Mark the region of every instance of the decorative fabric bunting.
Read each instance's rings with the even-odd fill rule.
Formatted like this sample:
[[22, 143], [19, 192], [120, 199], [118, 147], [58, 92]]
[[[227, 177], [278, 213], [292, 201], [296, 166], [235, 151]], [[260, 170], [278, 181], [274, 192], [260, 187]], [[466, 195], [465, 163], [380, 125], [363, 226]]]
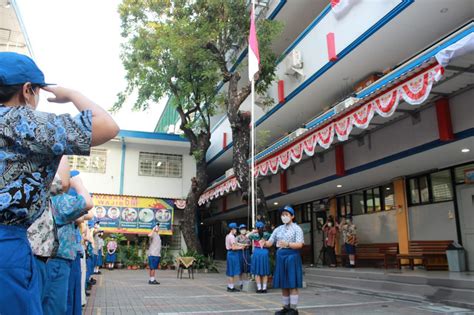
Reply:
[[[303, 153], [309, 156], [313, 156], [315, 152], [317, 143], [322, 149], [328, 149], [333, 143], [335, 134], [340, 142], [347, 140], [353, 128], [366, 129], [376, 113], [383, 118], [391, 117], [395, 112], [399, 104], [402, 99], [410, 105], [418, 105], [423, 103], [428, 98], [434, 83], [440, 80], [445, 70], [438, 64], [422, 71], [417, 75], [408, 79], [401, 83], [389, 88], [386, 92], [363, 104], [358, 108], [319, 128], [311, 131], [306, 136], [299, 138], [294, 142], [289, 144], [275, 155], [269, 157], [257, 163], [256, 170], [253, 176], [266, 176], [270, 172], [275, 175], [280, 169], [284, 170], [290, 167], [291, 163], [299, 163], [303, 157]], [[199, 206], [223, 194], [237, 189], [238, 183], [236, 177], [228, 179], [216, 186], [207, 190], [199, 199]]]

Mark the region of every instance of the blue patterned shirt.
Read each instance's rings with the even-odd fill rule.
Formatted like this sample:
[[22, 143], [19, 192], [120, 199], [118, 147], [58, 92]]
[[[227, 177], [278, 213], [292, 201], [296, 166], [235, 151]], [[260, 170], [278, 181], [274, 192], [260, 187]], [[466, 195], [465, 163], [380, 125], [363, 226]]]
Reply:
[[276, 245], [278, 241], [281, 241], [295, 243], [304, 243], [304, 234], [302, 229], [295, 222], [290, 224], [285, 224], [278, 227], [274, 230], [269, 240], [271, 242]]
[[76, 229], [74, 221], [87, 213], [85, 200], [81, 195], [73, 196], [64, 193], [51, 197], [51, 207], [54, 218], [58, 228], [59, 247], [56, 256], [64, 259], [75, 260], [77, 253], [77, 242]]
[[0, 224], [28, 227], [40, 216], [48, 204], [49, 188], [55, 176], [62, 155], [88, 155], [90, 150], [92, 124], [92, 114], [90, 110], [82, 112], [74, 118], [67, 114], [63, 115], [58, 115], [36, 111], [27, 106], [11, 107], [0, 105]]

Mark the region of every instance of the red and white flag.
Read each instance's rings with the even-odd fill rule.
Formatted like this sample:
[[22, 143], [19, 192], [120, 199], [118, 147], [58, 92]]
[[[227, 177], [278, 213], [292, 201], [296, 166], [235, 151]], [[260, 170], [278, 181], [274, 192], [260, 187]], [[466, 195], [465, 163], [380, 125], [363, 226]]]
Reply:
[[249, 40], [248, 58], [249, 72], [249, 80], [253, 82], [255, 75], [259, 70], [260, 59], [258, 45], [256, 30], [255, 21], [255, 17], [254, 10], [252, 9], [250, 18], [251, 20], [249, 37], [248, 42]]

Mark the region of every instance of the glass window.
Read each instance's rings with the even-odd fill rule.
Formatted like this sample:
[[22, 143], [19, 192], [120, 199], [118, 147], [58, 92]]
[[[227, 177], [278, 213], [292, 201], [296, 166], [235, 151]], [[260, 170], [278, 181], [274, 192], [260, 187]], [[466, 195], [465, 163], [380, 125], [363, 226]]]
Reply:
[[369, 189], [365, 191], [366, 195], [366, 202], [367, 208], [366, 206], [367, 212], [367, 213], [371, 213], [375, 211], [375, 208], [373, 190], [371, 189]]
[[375, 211], [378, 212], [382, 210], [381, 199], [380, 187], [375, 187], [377, 188], [373, 188], [373, 192], [374, 208]]
[[473, 164], [469, 164], [457, 167], [454, 172], [455, 172], [455, 180], [456, 184], [464, 184], [465, 182], [465, 171], [468, 170], [474, 169], [474, 162]]
[[91, 149], [90, 156], [68, 156], [68, 161], [71, 169], [75, 169], [81, 171], [89, 173], [106, 173], [107, 153], [107, 149]]
[[385, 210], [391, 210], [395, 209], [394, 189], [393, 185], [392, 183], [382, 187], [382, 193], [384, 197], [383, 196]]
[[428, 176], [423, 176], [419, 178], [419, 186], [421, 199], [421, 203], [426, 203], [430, 202], [429, 194], [428, 181]]
[[410, 200], [410, 204], [419, 204], [420, 202], [420, 198], [419, 191], [418, 182], [417, 178], [411, 178], [409, 181], [409, 186]]
[[366, 213], [365, 212], [365, 208], [364, 193], [361, 189], [361, 191], [354, 192], [351, 196], [352, 200], [352, 214], [354, 215], [358, 215]]
[[140, 152], [139, 157], [139, 175], [142, 176], [169, 177], [179, 178], [182, 177], [182, 155], [177, 155], [154, 153]]
[[433, 201], [436, 202], [449, 201], [453, 199], [453, 192], [451, 180], [451, 175], [449, 170], [446, 170], [431, 174], [431, 182], [433, 197]]
[[345, 217], [347, 213], [346, 212], [346, 196], [340, 196], [342, 197], [338, 197], [337, 200], [338, 211], [339, 217]]

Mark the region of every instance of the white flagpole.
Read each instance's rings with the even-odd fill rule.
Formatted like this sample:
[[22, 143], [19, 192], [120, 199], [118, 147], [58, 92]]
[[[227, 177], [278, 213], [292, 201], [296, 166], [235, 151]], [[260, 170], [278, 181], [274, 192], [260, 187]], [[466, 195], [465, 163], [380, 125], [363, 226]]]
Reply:
[[[255, 108], [255, 76], [253, 76], [251, 82], [251, 141], [251, 200], [252, 206], [251, 204], [252, 216], [252, 227], [255, 227], [255, 186]], [[255, 0], [252, 0], [252, 13], [255, 19]]]

